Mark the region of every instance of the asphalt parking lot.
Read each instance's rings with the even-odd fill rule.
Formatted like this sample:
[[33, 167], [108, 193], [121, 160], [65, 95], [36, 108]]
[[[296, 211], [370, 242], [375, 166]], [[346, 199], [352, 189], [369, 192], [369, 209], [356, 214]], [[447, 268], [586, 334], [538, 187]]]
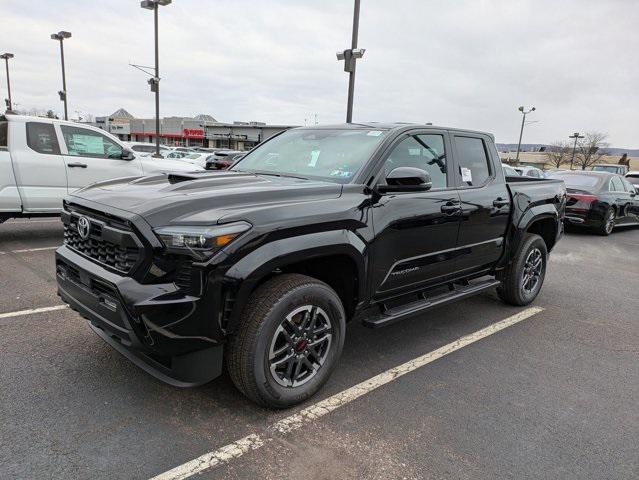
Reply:
[[[236, 391], [226, 376], [198, 389], [182, 390], [162, 384], [128, 362], [91, 332], [85, 321], [69, 309], [41, 310], [61, 304], [55, 292], [54, 248], [62, 242], [62, 228], [56, 220], [13, 221], [0, 226], [0, 478], [40, 478], [143, 479], [174, 471], [160, 478], [180, 478], [173, 469], [212, 451], [215, 468], [197, 469], [197, 478], [215, 479], [294, 478], [332, 479], [511, 478], [637, 479], [639, 475], [639, 228], [618, 229], [608, 238], [569, 231], [552, 254], [544, 289], [533, 305], [543, 310], [389, 381], [315, 418], [306, 416], [299, 428], [285, 433], [271, 427], [301, 410], [272, 412], [255, 406]], [[344, 353], [337, 370], [319, 396], [300, 408], [306, 408], [393, 368], [527, 310], [504, 305], [493, 293], [488, 293], [373, 332], [355, 323], [349, 326]], [[239, 439], [259, 439], [243, 449]]]

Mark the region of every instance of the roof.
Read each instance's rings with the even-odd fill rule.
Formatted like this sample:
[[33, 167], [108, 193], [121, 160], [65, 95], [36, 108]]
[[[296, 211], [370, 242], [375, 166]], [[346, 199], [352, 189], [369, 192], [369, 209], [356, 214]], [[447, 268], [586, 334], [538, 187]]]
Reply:
[[127, 111], [123, 108], [120, 108], [109, 116], [109, 117], [116, 118], [124, 118], [131, 119], [135, 117], [132, 115]]
[[372, 129], [390, 131], [390, 130], [413, 129], [417, 128], [431, 130], [442, 130], [467, 133], [487, 135], [494, 139], [493, 135], [487, 132], [456, 128], [440, 126], [429, 124], [425, 124], [402, 122], [357, 122], [355, 123], [345, 123], [329, 125], [314, 125], [298, 128], [309, 129]]

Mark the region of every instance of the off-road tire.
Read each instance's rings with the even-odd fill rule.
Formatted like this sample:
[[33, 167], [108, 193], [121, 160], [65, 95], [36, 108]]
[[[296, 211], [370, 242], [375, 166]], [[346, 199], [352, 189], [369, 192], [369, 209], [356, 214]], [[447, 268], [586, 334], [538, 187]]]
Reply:
[[[506, 303], [513, 305], [520, 306], [528, 305], [535, 299], [541, 289], [545, 277], [548, 255], [546, 244], [540, 236], [535, 234], [526, 233], [512, 262], [503, 270], [499, 273], [497, 277], [502, 283], [497, 289], [498, 296]], [[523, 281], [527, 260], [535, 248], [541, 253], [541, 260], [542, 264], [539, 279], [535, 287], [530, 292], [526, 291], [523, 285]]]
[[[345, 329], [345, 312], [339, 296], [325, 283], [313, 278], [299, 274], [281, 274], [269, 280], [255, 290], [250, 297], [242, 313], [240, 322], [229, 340], [226, 355], [226, 366], [231, 379], [238, 389], [250, 399], [260, 405], [273, 408], [286, 408], [302, 402], [315, 394], [327, 380], [335, 367], [343, 349]], [[270, 370], [269, 351], [274, 336], [283, 319], [297, 308], [306, 305], [315, 305], [322, 309], [330, 318], [332, 326], [332, 340], [328, 349], [324, 362], [312, 378], [305, 383], [294, 387], [286, 387], [277, 383]]]

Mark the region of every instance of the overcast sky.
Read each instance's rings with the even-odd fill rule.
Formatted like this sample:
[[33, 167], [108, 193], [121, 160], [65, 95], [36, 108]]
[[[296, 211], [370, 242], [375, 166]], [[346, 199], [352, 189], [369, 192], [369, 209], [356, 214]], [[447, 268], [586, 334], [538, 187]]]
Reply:
[[[611, 146], [639, 148], [639, 0], [520, 0], [362, 0], [359, 46], [367, 49], [364, 59], [358, 63], [354, 121], [409, 121], [492, 131], [499, 142], [517, 142], [521, 118], [518, 105], [537, 106], [524, 133], [524, 143], [548, 143], [578, 131], [596, 130], [608, 133]], [[348, 78], [334, 54], [350, 45], [353, 1], [345, 0], [175, 0], [160, 11], [161, 116], [207, 113], [221, 121], [248, 120], [293, 124], [312, 123], [316, 113], [320, 123], [344, 121]], [[61, 88], [58, 45], [49, 35], [62, 29], [74, 34], [65, 44], [69, 110], [98, 115], [109, 114], [122, 106], [135, 116], [153, 116], [154, 103], [144, 75], [127, 64], [153, 65], [153, 12], [141, 9], [137, 0], [0, 0], [1, 50], [16, 54], [11, 62], [12, 94], [20, 109], [41, 108], [62, 111], [56, 92]], [[0, 95], [6, 96], [5, 76], [0, 74]]]

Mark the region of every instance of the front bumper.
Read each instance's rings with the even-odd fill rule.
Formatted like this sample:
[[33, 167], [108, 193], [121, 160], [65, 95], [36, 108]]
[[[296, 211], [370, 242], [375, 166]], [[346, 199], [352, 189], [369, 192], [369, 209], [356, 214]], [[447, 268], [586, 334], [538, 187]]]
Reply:
[[89, 321], [92, 329], [104, 340], [134, 363], [160, 380], [178, 387], [189, 387], [203, 384], [221, 375], [223, 355], [222, 334], [212, 315], [220, 301], [210, 294], [199, 297], [182, 294], [174, 284], [141, 284], [131, 278], [118, 275], [89, 260], [66, 246], [61, 246], [56, 253], [56, 271], [59, 297]]

